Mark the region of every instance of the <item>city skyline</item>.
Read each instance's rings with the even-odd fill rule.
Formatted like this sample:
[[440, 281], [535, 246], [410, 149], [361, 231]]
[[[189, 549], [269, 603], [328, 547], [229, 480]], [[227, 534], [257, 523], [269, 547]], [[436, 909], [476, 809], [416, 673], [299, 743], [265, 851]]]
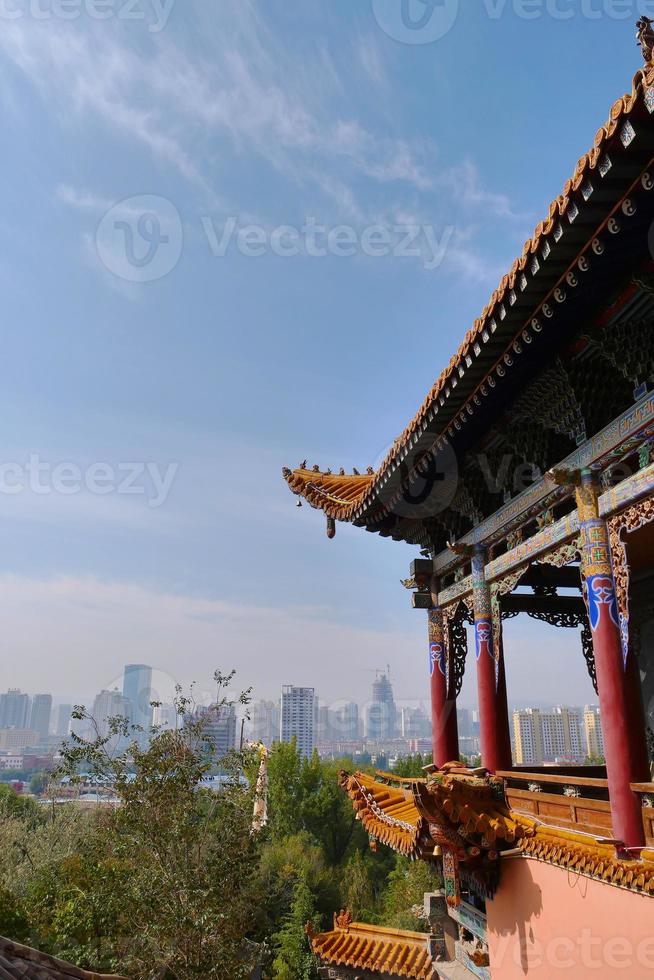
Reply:
[[[46, 692], [8, 688], [4, 692], [0, 681], [0, 696], [8, 690], [19, 690], [31, 699], [38, 693], [47, 693], [52, 699], [51, 727], [54, 726], [59, 708], [64, 707], [73, 708], [73, 701], [66, 692]], [[528, 698], [509, 698], [509, 706], [512, 711], [531, 707], [541, 709], [553, 708], [561, 706], [560, 698], [552, 700], [544, 698], [526, 697]], [[328, 700], [322, 697], [321, 691], [314, 685], [317, 702], [332, 708], [353, 702], [362, 710], [374, 700], [370, 694], [359, 699], [342, 694]], [[402, 708], [421, 707], [429, 708], [429, 692], [411, 697], [398, 697], [394, 694], [394, 701], [399, 712]], [[249, 706], [270, 702], [279, 701], [279, 690], [268, 695], [261, 694], [254, 686]], [[90, 708], [97, 694], [104, 690], [119, 690], [121, 686], [115, 684], [113, 688], [103, 688], [76, 701], [75, 705]], [[594, 706], [597, 702], [597, 696], [591, 691], [591, 697], [570, 701], [568, 706], [582, 708], [588, 705]], [[197, 703], [209, 706], [212, 702], [211, 685], [207, 684], [206, 688]], [[458, 706], [466, 710], [477, 710], [476, 700], [467, 701], [459, 698]], [[172, 706], [172, 701], [165, 698], [160, 701], [165, 708]], [[248, 707], [240, 709], [244, 712]]]
[[[331, 758], [347, 755], [387, 759], [418, 752], [430, 755], [432, 727], [430, 704], [424, 699], [396, 699], [388, 665], [373, 672], [368, 699], [363, 704], [346, 698], [326, 702], [315, 688], [282, 684], [277, 696], [266, 700], [253, 696], [250, 704], [216, 708], [214, 698], [198, 699], [188, 717], [201, 723], [217, 759], [237, 746], [240, 738], [268, 745], [295, 740], [301, 754], [307, 758], [314, 751]], [[511, 703], [513, 763], [524, 766], [570, 762], [603, 755], [603, 736], [597, 704], [571, 705], [534, 703]], [[68, 734], [66, 716], [70, 720], [70, 702], [58, 703], [49, 692], [31, 693], [12, 688], [0, 693], [0, 770], [10, 774], [32, 759], [34, 764], [52, 768], [62, 738]], [[177, 728], [178, 716], [173, 706], [153, 690], [153, 670], [148, 664], [124, 664], [121, 684], [99, 690], [88, 709], [89, 719], [72, 722], [76, 734], [84, 738], [109, 735], [109, 719], [119, 715], [147, 732], [151, 724]], [[479, 714], [475, 706], [457, 705], [461, 752], [472, 760], [480, 751]], [[148, 735], [136, 736], [144, 745]]]

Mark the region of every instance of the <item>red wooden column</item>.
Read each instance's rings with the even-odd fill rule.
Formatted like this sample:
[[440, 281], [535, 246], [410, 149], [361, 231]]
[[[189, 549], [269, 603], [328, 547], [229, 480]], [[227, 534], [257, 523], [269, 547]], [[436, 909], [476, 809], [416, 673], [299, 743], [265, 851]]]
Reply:
[[511, 768], [512, 763], [504, 657], [501, 642], [498, 650], [494, 652], [493, 629], [490, 588], [485, 576], [485, 556], [483, 550], [476, 550], [472, 557], [473, 596], [479, 715], [482, 765], [492, 772]]
[[458, 727], [456, 709], [456, 699], [448, 699], [448, 672], [442, 610], [437, 605], [428, 611], [430, 688], [431, 698], [432, 746], [434, 764], [441, 768], [446, 762], [459, 761]]
[[577, 475], [577, 503], [582, 536], [582, 571], [586, 585], [588, 608], [593, 644], [614, 836], [628, 847], [641, 847], [645, 842], [640, 798], [630, 790], [630, 783], [650, 781], [643, 708], [639, 687], [639, 677], [634, 655], [629, 652], [628, 637], [621, 637], [607, 523], [599, 517], [598, 487], [592, 471], [583, 471]]

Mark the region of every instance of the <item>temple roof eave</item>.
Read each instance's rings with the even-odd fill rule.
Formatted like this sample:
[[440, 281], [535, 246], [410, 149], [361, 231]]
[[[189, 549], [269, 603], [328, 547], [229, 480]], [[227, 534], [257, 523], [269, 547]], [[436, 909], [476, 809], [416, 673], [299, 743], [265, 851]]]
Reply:
[[[407, 798], [411, 786], [411, 822], [418, 828], [422, 841], [430, 837], [443, 841], [443, 849], [464, 845], [464, 852], [473, 853], [473, 862], [482, 850], [500, 861], [504, 851], [513, 857], [518, 851], [526, 858], [541, 861], [646, 895], [654, 896], [654, 850], [645, 848], [634, 860], [621, 857], [613, 843], [573, 829], [567, 830], [513, 810], [499, 798], [498, 779], [490, 776], [481, 777], [474, 771], [454, 771], [451, 764], [435, 774], [435, 779], [399, 780], [402, 790], [388, 784], [394, 778], [389, 774], [341, 774], [341, 785], [348, 793], [367, 831], [397, 852], [402, 853], [403, 839], [400, 833], [379, 834], [375, 806], [381, 810], [389, 823], [394, 821], [389, 812], [398, 800]], [[417, 847], [410, 856], [426, 857]], [[469, 845], [476, 840], [477, 844], [470, 852]], [[463, 852], [460, 857], [465, 863], [468, 859]]]
[[[291, 490], [332, 519], [370, 527], [378, 522], [415, 469], [406, 462], [410, 452], [414, 459], [448, 436], [459, 415], [464, 421], [473, 396], [515, 336], [519, 336], [524, 327], [537, 321], [553, 290], [550, 270], [557, 264], [556, 253], [561, 251], [561, 262], [568, 263], [564, 253], [572, 258], [594, 238], [597, 220], [601, 225], [601, 207], [587, 193], [588, 182], [604, 180], [603, 169], [610, 153], [611, 180], [615, 183], [622, 165], [624, 172], [616, 199], [626, 193], [636, 171], [640, 172], [650, 154], [647, 141], [629, 155], [627, 151], [638, 143], [631, 120], [637, 123], [638, 112], [646, 119], [654, 106], [654, 64], [635, 74], [630, 92], [613, 103], [607, 122], [598, 130], [591, 149], [579, 159], [573, 174], [517, 258], [443, 372], [438, 377], [418, 411], [397, 439], [377, 471], [353, 483], [358, 477], [334, 477], [329, 473], [285, 469], [284, 474]], [[590, 232], [583, 211], [588, 208], [598, 211], [591, 215]], [[614, 200], [604, 205], [609, 215]], [[550, 258], [544, 263], [545, 250]]]

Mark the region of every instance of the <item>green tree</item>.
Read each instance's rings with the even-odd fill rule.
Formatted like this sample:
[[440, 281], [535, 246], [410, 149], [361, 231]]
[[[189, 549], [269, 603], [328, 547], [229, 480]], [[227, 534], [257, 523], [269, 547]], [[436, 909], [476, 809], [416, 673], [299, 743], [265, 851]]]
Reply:
[[367, 847], [367, 837], [364, 832], [349, 799], [338, 784], [338, 774], [342, 764], [335, 762], [322, 762], [315, 752], [312, 759], [305, 761], [302, 771], [302, 801], [301, 808], [303, 825], [322, 846], [328, 864], [334, 866], [340, 865], [352, 847], [353, 842], [359, 846]]
[[41, 821], [43, 816], [38, 804], [30, 798], [19, 795], [10, 786], [0, 784], [0, 821], [11, 819], [18, 819], [33, 827], [37, 826]]
[[269, 793], [270, 833], [275, 841], [305, 831], [322, 846], [327, 864], [338, 866], [352, 850], [367, 846], [367, 838], [346, 795], [338, 785], [338, 773], [343, 763], [322, 761], [315, 752], [310, 759], [302, 759], [294, 742], [287, 744], [277, 743], [269, 755]]
[[303, 829], [302, 812], [302, 804], [304, 789], [302, 779], [302, 760], [294, 740], [290, 743], [275, 743], [270, 753], [268, 764], [270, 831], [276, 840], [298, 833]]
[[78, 853], [45, 867], [31, 881], [27, 895], [31, 912], [31, 923], [42, 945], [62, 958], [96, 969], [113, 970], [120, 965], [119, 947], [129, 935], [130, 921], [127, 917], [124, 896], [129, 887], [132, 868], [130, 863], [111, 857], [99, 833], [88, 835]]
[[[122, 901], [124, 935], [116, 943], [117, 969], [137, 980], [159, 977], [168, 980], [203, 980], [247, 977], [252, 969], [251, 949], [244, 940], [253, 924], [257, 900], [254, 884], [258, 842], [251, 832], [254, 791], [245, 784], [241, 774], [248, 761], [241, 752], [220, 761], [226, 780], [218, 793], [200, 787], [202, 779], [212, 769], [213, 755], [202, 720], [195, 720], [194, 703], [178, 690], [175, 703], [181, 723], [177, 731], [154, 729], [147, 747], [136, 737], [123, 752], [114, 753], [112, 747], [139, 733], [120, 718], [111, 720], [108, 734], [87, 743], [78, 738], [65, 751], [65, 773], [74, 778], [80, 767], [111, 784], [121, 803], [107, 814], [101, 829], [106, 858], [116, 863], [105, 868], [107, 878], [115, 874], [115, 892]], [[95, 906], [94, 900], [110, 883], [106, 881], [84, 885], [85, 901], [72, 899], [63, 931], [53, 915], [53, 944], [75, 934], [77, 915], [86, 915], [81, 927], [84, 936]], [[216, 672], [218, 710], [235, 704], [225, 696], [234, 676]], [[90, 951], [81, 943], [75, 962], [85, 966]], [[250, 692], [244, 692], [237, 701], [247, 705]]]
[[306, 932], [306, 925], [311, 924], [315, 929], [319, 929], [319, 918], [315, 913], [315, 904], [313, 894], [305, 879], [301, 878], [296, 885], [292, 904], [281, 928], [274, 938], [276, 955], [273, 965], [273, 975], [276, 980], [315, 980], [317, 974], [315, 961]]
[[425, 776], [424, 767], [430, 764], [432, 759], [419, 753], [414, 755], [403, 756], [397, 759], [392, 771], [399, 776], [407, 778], [420, 778]]
[[396, 928], [414, 930], [421, 925], [421, 916], [414, 914], [424, 904], [424, 894], [441, 887], [441, 877], [432, 865], [422, 861], [410, 862], [398, 854], [394, 870], [389, 874], [387, 888], [384, 894], [382, 904], [382, 913], [384, 924]]
[[299, 880], [309, 882], [316, 910], [319, 914], [330, 916], [341, 900], [338, 873], [327, 867], [322, 849], [304, 830], [298, 834], [279, 840], [270, 840], [262, 846], [258, 874], [258, 893], [260, 897], [256, 910], [257, 923], [256, 934], [262, 942], [278, 930], [281, 923], [290, 910]]
[[370, 868], [370, 862], [362, 853], [357, 851], [348, 861], [343, 872], [343, 898], [342, 905], [350, 911], [355, 919], [364, 920], [368, 919], [372, 916], [375, 903], [375, 894], [372, 874]]
[[29, 784], [30, 793], [38, 796], [45, 792], [48, 786], [50, 779], [50, 774], [44, 771], [40, 771], [35, 773], [30, 777]]
[[29, 922], [24, 907], [17, 897], [5, 887], [0, 886], [0, 935], [9, 937], [19, 942], [24, 941], [29, 937]]

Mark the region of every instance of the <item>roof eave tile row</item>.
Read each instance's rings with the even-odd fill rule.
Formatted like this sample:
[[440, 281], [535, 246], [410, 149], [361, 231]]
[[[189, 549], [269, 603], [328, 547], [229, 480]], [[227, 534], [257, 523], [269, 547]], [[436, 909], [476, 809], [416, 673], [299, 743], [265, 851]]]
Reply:
[[323, 962], [390, 976], [407, 977], [417, 980], [437, 980], [437, 974], [434, 969], [428, 943], [429, 935], [377, 928], [361, 923], [352, 923], [349, 927], [311, 936], [311, 944], [314, 954]]
[[600, 843], [582, 835], [539, 824], [536, 828], [534, 836], [522, 840], [519, 846], [524, 855], [593, 878], [646, 895], [654, 896], [654, 853], [643, 851], [640, 860], [623, 860], [617, 857], [614, 846]]
[[340, 778], [341, 787], [349, 794], [354, 810], [369, 836], [406, 857], [413, 858], [429, 858], [433, 852], [433, 842], [429, 839], [424, 822], [413, 802], [411, 792], [395, 789], [364, 774], [358, 773], [352, 775], [342, 772]]

